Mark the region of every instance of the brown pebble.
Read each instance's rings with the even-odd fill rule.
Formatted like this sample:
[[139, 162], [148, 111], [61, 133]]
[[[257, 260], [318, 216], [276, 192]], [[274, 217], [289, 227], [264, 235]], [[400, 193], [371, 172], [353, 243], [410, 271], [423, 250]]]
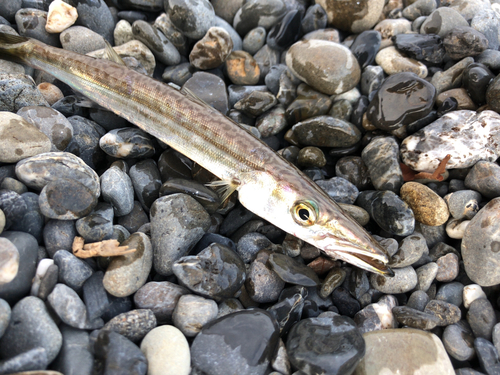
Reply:
[[38, 89], [49, 104], [52, 105], [64, 97], [64, 96], [61, 90], [56, 86], [50, 83], [46, 82], [41, 82], [37, 87]]
[[476, 110], [477, 106], [468, 94], [465, 88], [456, 88], [454, 89], [448, 90], [439, 94], [436, 98], [436, 105], [439, 106], [448, 98], [452, 97], [457, 100], [458, 104], [457, 110]]
[[189, 56], [190, 64], [199, 69], [206, 70], [215, 68], [221, 65], [226, 59], [230, 53], [233, 47], [232, 39], [227, 31], [220, 27], [211, 27], [207, 32], [205, 36], [195, 44]]
[[260, 76], [260, 69], [254, 58], [247, 52], [239, 50], [240, 51], [232, 51], [226, 60], [226, 67], [229, 78], [233, 84], [242, 85], [254, 85], [258, 83]]
[[439, 258], [436, 262], [438, 266], [438, 271], [436, 276], [436, 280], [442, 282], [449, 282], [454, 280], [458, 276], [459, 270], [459, 262], [458, 257], [455, 253], [450, 253], [446, 255]]
[[319, 256], [321, 257], [318, 257], [308, 264], [308, 267], [312, 268], [315, 273], [319, 275], [325, 274], [325, 273], [329, 271], [335, 267], [340, 267], [340, 263], [339, 262], [327, 257]]
[[326, 158], [322, 150], [316, 147], [310, 146], [312, 147], [305, 147], [300, 150], [298, 157], [297, 162], [300, 166], [307, 167], [318, 167], [320, 168], [326, 165]]
[[425, 225], [432, 226], [439, 226], [443, 224], [448, 220], [449, 216], [448, 208], [444, 200], [432, 190], [425, 185], [415, 182], [406, 182], [401, 188], [400, 193], [401, 199], [407, 203], [413, 211], [415, 216], [415, 220]]

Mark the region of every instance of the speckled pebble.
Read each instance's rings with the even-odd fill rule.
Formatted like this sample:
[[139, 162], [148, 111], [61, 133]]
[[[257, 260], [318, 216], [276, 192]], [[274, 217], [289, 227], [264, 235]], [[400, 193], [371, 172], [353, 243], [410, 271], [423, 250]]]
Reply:
[[402, 186], [400, 191], [401, 199], [409, 205], [415, 214], [415, 219], [423, 224], [431, 226], [439, 226], [443, 224], [448, 220], [449, 214], [448, 207], [445, 201], [425, 185], [415, 182], [407, 182]]

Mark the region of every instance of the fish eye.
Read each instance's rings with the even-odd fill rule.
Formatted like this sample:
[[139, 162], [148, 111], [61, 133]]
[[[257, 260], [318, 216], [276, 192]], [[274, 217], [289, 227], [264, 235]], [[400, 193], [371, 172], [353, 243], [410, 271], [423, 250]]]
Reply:
[[316, 222], [317, 216], [317, 210], [314, 205], [310, 202], [306, 201], [299, 201], [294, 204], [292, 210], [292, 215], [295, 221], [299, 224], [304, 226], [308, 226], [312, 225]]

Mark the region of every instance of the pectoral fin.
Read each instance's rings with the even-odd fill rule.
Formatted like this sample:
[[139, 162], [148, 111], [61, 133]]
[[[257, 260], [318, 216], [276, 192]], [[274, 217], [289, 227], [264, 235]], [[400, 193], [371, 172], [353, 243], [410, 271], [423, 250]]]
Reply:
[[205, 186], [212, 187], [216, 188], [217, 192], [221, 197], [221, 202], [224, 203], [238, 187], [240, 185], [240, 181], [236, 179], [232, 179], [230, 180], [219, 180], [215, 181], [205, 184]]

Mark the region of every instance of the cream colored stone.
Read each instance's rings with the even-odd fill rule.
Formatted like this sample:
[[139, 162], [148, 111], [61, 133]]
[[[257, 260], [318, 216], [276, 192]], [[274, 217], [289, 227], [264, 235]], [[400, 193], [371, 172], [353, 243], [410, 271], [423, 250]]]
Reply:
[[8, 283], [12, 281], [16, 276], [18, 272], [19, 262], [19, 253], [16, 247], [12, 242], [5, 238], [0, 238], [0, 285]]
[[78, 17], [77, 9], [61, 0], [55, 0], [50, 4], [48, 12], [47, 19], [45, 28], [48, 33], [60, 33], [75, 23]]

